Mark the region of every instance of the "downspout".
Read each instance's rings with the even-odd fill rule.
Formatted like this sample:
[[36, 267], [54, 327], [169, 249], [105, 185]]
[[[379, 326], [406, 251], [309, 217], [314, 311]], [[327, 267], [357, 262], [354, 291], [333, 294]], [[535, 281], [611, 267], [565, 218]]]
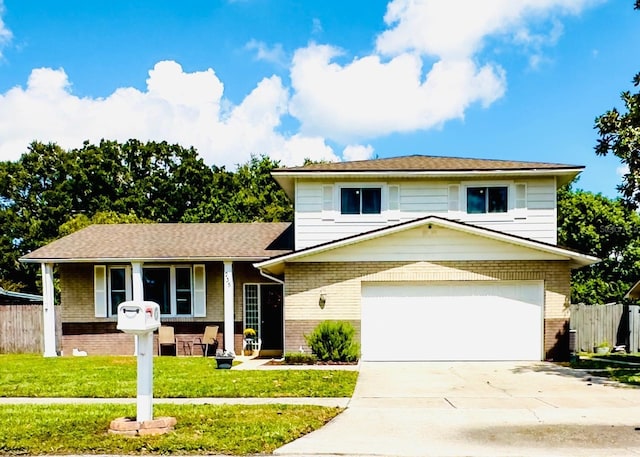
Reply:
[[270, 275], [266, 273], [261, 269], [259, 269], [259, 273], [264, 277], [280, 284], [284, 286], [285, 283], [284, 280], [281, 280], [276, 277]]

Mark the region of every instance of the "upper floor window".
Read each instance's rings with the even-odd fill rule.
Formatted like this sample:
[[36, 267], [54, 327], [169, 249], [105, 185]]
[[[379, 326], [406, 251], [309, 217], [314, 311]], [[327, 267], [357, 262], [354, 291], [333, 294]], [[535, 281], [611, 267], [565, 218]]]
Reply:
[[508, 210], [508, 186], [496, 186], [492, 187], [467, 187], [467, 213], [473, 214], [492, 213], [506, 213]]
[[343, 188], [341, 190], [341, 214], [381, 214], [381, 188], [377, 187], [351, 188]]

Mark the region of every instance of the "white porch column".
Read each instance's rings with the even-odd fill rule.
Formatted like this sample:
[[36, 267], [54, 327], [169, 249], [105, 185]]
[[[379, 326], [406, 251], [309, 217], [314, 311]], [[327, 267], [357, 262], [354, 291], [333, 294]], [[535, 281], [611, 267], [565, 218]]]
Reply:
[[[144, 299], [143, 285], [142, 272], [142, 262], [132, 262], [132, 301], [143, 301]], [[137, 356], [139, 353], [139, 339], [138, 335], [134, 335], [134, 356]], [[153, 349], [151, 346], [151, 350]]]
[[224, 308], [224, 349], [232, 351], [234, 350], [234, 289], [233, 266], [233, 262], [229, 261], [224, 261], [223, 285]]
[[144, 299], [143, 287], [142, 270], [142, 262], [132, 262], [132, 301], [143, 301]]
[[53, 266], [53, 264], [47, 263], [41, 263], [42, 282], [43, 302], [43, 312], [44, 324], [43, 328], [44, 346], [44, 357], [57, 357], [56, 344], [56, 325], [54, 301]]

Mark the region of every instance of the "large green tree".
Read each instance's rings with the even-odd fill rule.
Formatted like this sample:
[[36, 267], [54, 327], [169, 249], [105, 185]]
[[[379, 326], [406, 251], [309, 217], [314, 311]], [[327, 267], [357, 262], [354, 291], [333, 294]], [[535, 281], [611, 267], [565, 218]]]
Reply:
[[[599, 136], [595, 150], [598, 155], [606, 155], [611, 153], [618, 157], [627, 168], [621, 183], [618, 187], [626, 204], [635, 208], [640, 207], [640, 91], [632, 92], [628, 90], [622, 92], [621, 96], [624, 106], [623, 111], [613, 108], [595, 119], [595, 127]], [[637, 89], [640, 85], [640, 72], [632, 80], [633, 86]], [[635, 0], [635, 9], [640, 11], [640, 0]]]
[[571, 299], [573, 303], [599, 304], [620, 301], [630, 287], [640, 276], [640, 216], [634, 211], [630, 209], [619, 199], [610, 199], [602, 195], [580, 190], [574, 191], [569, 185], [560, 189], [558, 193], [558, 244], [585, 253], [602, 258], [602, 262], [574, 271], [572, 277], [572, 288]]
[[[596, 118], [594, 126], [599, 136], [595, 149], [597, 155], [613, 154], [620, 159], [627, 169], [618, 188], [621, 194], [621, 200], [610, 200], [601, 196], [581, 192], [573, 193], [569, 190], [559, 196], [559, 214], [566, 219], [559, 221], [559, 240], [568, 246], [593, 253], [603, 259], [601, 263], [573, 272], [572, 300], [590, 303], [599, 303], [621, 300], [630, 286], [640, 278], [640, 226], [636, 210], [640, 207], [640, 91], [634, 92], [627, 90], [620, 94], [624, 107], [621, 111], [615, 107]], [[633, 87], [640, 88], [640, 72], [632, 78]], [[640, 0], [635, 0], [634, 8], [640, 11]]]
[[133, 139], [123, 143], [104, 140], [97, 144], [84, 143], [82, 147], [66, 151], [55, 144], [34, 142], [17, 162], [0, 162], [0, 281], [16, 289], [35, 291], [37, 268], [17, 262], [19, 257], [59, 237], [92, 223], [163, 222], [228, 222], [287, 221], [292, 219], [292, 207], [286, 196], [270, 176], [270, 171], [280, 164], [264, 156], [255, 157], [232, 173], [222, 168], [207, 166], [194, 149], [164, 142], [141, 142]]

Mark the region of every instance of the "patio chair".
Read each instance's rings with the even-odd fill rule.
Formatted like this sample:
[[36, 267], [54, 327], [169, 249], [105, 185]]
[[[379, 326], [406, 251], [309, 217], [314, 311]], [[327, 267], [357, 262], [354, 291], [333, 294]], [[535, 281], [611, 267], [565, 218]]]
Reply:
[[177, 341], [174, 332], [174, 328], [170, 326], [160, 326], [158, 332], [158, 356], [162, 355], [162, 348], [168, 346], [173, 348], [173, 354], [177, 356]]
[[216, 352], [218, 345], [217, 337], [218, 331], [219, 326], [206, 326], [203, 336], [195, 338], [193, 342], [193, 346], [200, 346], [202, 349], [203, 356], [214, 356]]

